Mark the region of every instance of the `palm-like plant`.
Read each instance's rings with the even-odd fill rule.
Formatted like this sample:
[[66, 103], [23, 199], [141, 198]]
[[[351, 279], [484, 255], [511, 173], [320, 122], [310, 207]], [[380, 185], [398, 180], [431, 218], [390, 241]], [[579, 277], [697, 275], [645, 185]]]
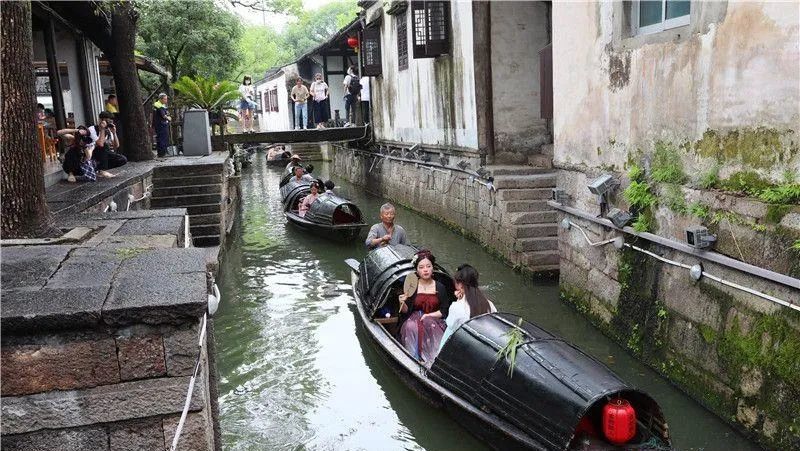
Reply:
[[204, 78], [199, 76], [194, 79], [184, 76], [172, 85], [175, 90], [179, 92], [180, 101], [187, 106], [191, 107], [204, 109], [210, 111], [215, 111], [228, 108], [227, 103], [239, 98], [238, 87], [235, 83], [225, 80], [217, 81], [215, 77]]

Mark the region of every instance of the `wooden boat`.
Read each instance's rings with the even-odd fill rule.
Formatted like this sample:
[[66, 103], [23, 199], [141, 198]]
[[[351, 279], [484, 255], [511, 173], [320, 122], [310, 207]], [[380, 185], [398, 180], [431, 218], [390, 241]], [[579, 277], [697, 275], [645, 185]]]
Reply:
[[311, 204], [304, 217], [298, 214], [298, 207], [303, 197], [310, 193], [310, 185], [312, 180], [303, 179], [299, 180], [293, 178], [282, 187], [281, 191], [284, 213], [288, 221], [299, 228], [324, 238], [345, 242], [354, 240], [360, 236], [362, 230], [368, 225], [364, 223], [362, 214], [356, 205], [332, 193], [321, 193], [315, 202]]
[[[527, 321], [517, 327], [518, 316], [505, 313], [493, 313], [474, 317], [459, 328], [444, 345], [441, 352], [429, 367], [414, 359], [398, 341], [398, 296], [402, 291], [405, 276], [413, 271], [410, 260], [417, 249], [409, 246], [384, 246], [373, 251], [360, 263], [352, 259], [346, 261], [352, 272], [352, 283], [361, 323], [385, 360], [407, 385], [434, 405], [444, 409], [468, 430], [496, 449], [579, 450], [672, 449], [666, 421], [658, 404], [647, 394], [628, 385], [603, 364], [562, 339]], [[607, 430], [609, 412], [625, 401], [635, 414], [635, 421], [628, 417], [631, 434], [635, 423], [635, 434], [622, 445], [614, 445], [608, 440], [614, 430]], [[507, 333], [516, 328], [522, 332], [523, 340], [518, 346], [513, 371], [509, 374], [509, 362], [497, 354], [509, 341]], [[434, 277], [452, 291], [452, 279], [442, 267], [434, 266]]]

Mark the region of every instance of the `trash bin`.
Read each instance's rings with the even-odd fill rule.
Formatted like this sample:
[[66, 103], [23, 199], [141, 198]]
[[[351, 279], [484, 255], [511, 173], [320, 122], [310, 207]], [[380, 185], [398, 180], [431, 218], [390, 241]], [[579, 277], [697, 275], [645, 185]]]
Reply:
[[184, 156], [199, 156], [210, 155], [212, 151], [211, 140], [210, 124], [207, 110], [201, 109], [192, 109], [184, 112], [183, 137], [183, 152]]

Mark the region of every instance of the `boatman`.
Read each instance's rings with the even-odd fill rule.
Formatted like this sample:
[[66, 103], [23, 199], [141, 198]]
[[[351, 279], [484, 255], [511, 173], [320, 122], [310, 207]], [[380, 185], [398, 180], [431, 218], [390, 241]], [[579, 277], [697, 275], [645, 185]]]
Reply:
[[409, 244], [406, 233], [402, 226], [393, 223], [396, 215], [396, 208], [390, 203], [384, 203], [380, 209], [380, 215], [381, 223], [374, 224], [370, 229], [365, 243], [368, 249], [371, 250], [381, 246], [401, 244]]
[[292, 154], [291, 156], [291, 160], [289, 164], [287, 164], [286, 169], [287, 172], [291, 170], [292, 170], [292, 168], [296, 166], [300, 166], [300, 162], [301, 158], [300, 156], [296, 154]]

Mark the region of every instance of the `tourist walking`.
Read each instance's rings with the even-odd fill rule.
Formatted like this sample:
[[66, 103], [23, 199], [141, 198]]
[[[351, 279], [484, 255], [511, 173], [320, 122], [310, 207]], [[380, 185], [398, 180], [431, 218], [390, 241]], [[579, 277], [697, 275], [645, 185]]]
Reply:
[[329, 96], [329, 88], [327, 84], [323, 79], [322, 74], [318, 73], [315, 76], [315, 80], [311, 85], [310, 92], [313, 97], [312, 112], [312, 116], [317, 128], [325, 128], [324, 124], [328, 119], [327, 100]]
[[310, 95], [308, 88], [304, 85], [301, 77], [297, 77], [296, 83], [291, 92], [291, 97], [294, 102], [295, 116], [295, 129], [305, 129], [308, 119], [307, 100]]
[[158, 100], [154, 103], [153, 120], [152, 118], [153, 128], [155, 129], [157, 140], [157, 153], [158, 157], [162, 157], [166, 156], [169, 140], [169, 124], [171, 120], [167, 110], [168, 96], [164, 93], [159, 93]]
[[242, 133], [253, 133], [253, 112], [255, 109], [256, 105], [254, 101], [254, 91], [251, 80], [251, 77], [246, 75], [243, 79], [242, 83], [239, 88], [240, 99], [239, 108], [240, 119], [242, 122]]

